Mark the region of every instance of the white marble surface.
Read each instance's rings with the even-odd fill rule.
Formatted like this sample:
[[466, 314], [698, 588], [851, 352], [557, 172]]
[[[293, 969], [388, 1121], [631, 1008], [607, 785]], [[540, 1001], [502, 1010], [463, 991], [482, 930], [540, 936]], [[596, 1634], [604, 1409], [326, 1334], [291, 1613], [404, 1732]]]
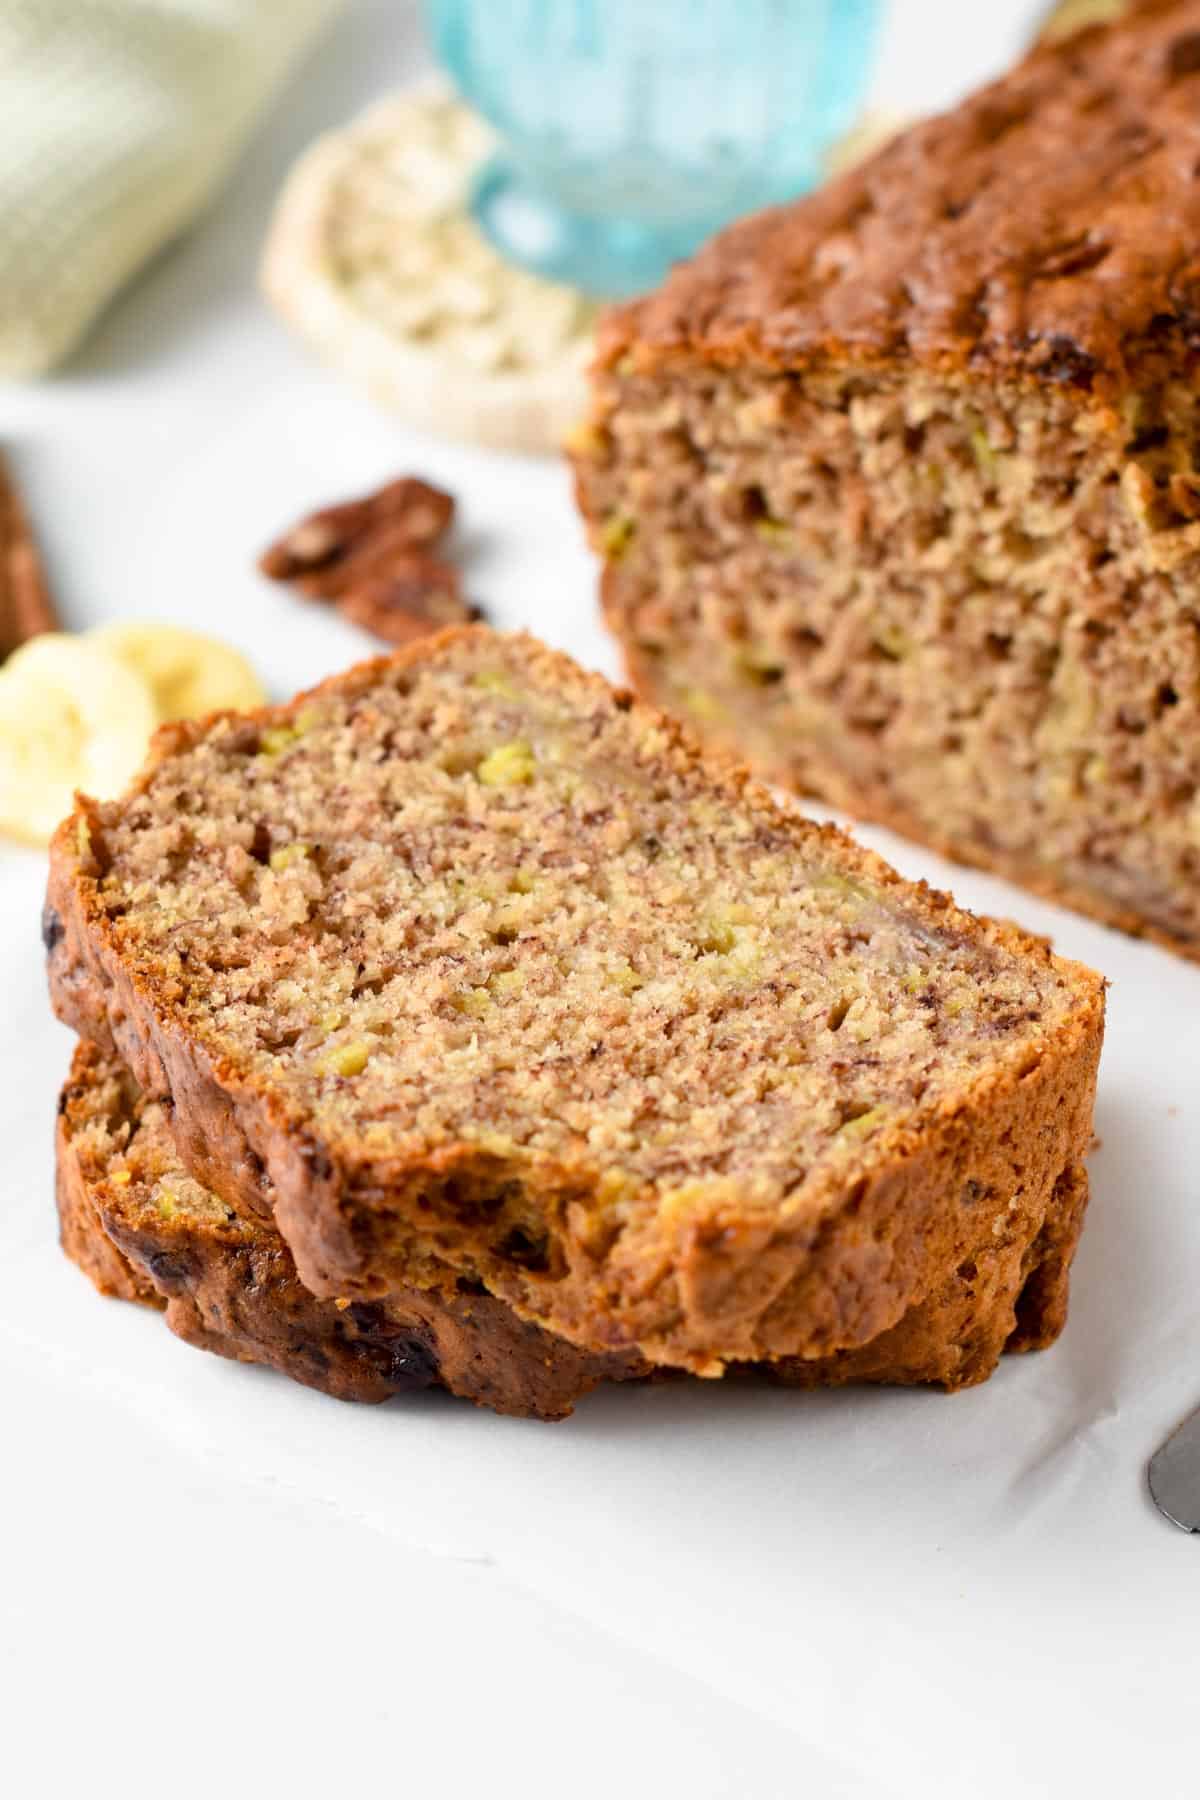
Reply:
[[[0, 1780], [12, 1794], [417, 1794], [550, 1800], [824, 1797], [1115, 1795], [1143, 1782], [1166, 1800], [1192, 1793], [1200, 1549], [1151, 1512], [1141, 1474], [1146, 1455], [1200, 1394], [1200, 972], [873, 832], [904, 870], [952, 882], [966, 902], [1019, 917], [1113, 977], [1092, 1205], [1067, 1336], [1051, 1354], [1009, 1362], [988, 1387], [954, 1398], [880, 1392], [801, 1397], [707, 1386], [597, 1395], [557, 1428], [503, 1421], [435, 1396], [356, 1410], [178, 1345], [156, 1319], [99, 1299], [57, 1253], [52, 1222], [51, 1129], [70, 1038], [48, 1017], [37, 932], [44, 861], [30, 852], [0, 853], [0, 1144], [4, 1145], [0, 1315]], [[206, 626], [245, 646], [280, 693], [344, 664], [368, 647], [354, 631], [260, 583], [250, 565], [264, 539], [308, 505], [411, 466], [443, 479], [462, 496], [474, 587], [503, 624], [527, 623], [592, 663], [612, 667], [593, 609], [593, 580], [560, 470], [414, 439], [307, 362], [255, 300], [253, 266], [271, 197], [290, 158], [312, 133], [412, 67], [414, 37], [403, 7], [355, 6], [311, 62], [218, 210], [119, 304], [72, 368], [38, 390], [0, 392], [0, 435], [12, 443], [73, 625], [133, 612]], [[915, 3], [885, 73], [899, 92], [947, 96], [973, 59], [1001, 54], [1018, 9]]]

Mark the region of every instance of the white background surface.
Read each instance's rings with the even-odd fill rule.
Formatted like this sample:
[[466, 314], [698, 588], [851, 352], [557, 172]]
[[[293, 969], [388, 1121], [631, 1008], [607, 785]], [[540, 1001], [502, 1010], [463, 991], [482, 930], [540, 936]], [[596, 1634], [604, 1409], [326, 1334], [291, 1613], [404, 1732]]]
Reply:
[[[943, 1796], [1194, 1795], [1200, 1544], [1162, 1523], [1145, 1499], [1143, 1461], [1200, 1393], [1200, 972], [876, 833], [864, 833], [907, 871], [950, 882], [968, 904], [1018, 916], [1113, 977], [1091, 1215], [1078, 1261], [1071, 1326], [1054, 1352], [1007, 1362], [990, 1385], [955, 1398], [886, 1392], [801, 1396], [712, 1385], [597, 1394], [561, 1427], [503, 1420], [432, 1394], [374, 1409], [349, 1407], [177, 1344], [157, 1319], [100, 1299], [57, 1252], [52, 1216], [51, 1119], [71, 1040], [48, 1016], [37, 930], [44, 859], [0, 853], [2, 1207], [0, 1219], [0, 1782], [10, 1793], [520, 1795], [523, 1800]], [[416, 440], [311, 365], [254, 299], [253, 266], [273, 191], [306, 139], [412, 66], [405, 12], [382, 1], [354, 9], [311, 62], [214, 215], [116, 308], [69, 372], [36, 390], [0, 392], [0, 432], [13, 446], [71, 624], [134, 613], [206, 626], [246, 647], [280, 694], [350, 661], [369, 647], [352, 629], [260, 582], [250, 570], [261, 544], [305, 508], [412, 467], [460, 494], [474, 588], [501, 624], [529, 624], [590, 662], [613, 667], [593, 612], [593, 579], [560, 470]], [[941, 96], [1006, 47], [1018, 9], [926, 1], [886, 56], [885, 85], [903, 103]]]

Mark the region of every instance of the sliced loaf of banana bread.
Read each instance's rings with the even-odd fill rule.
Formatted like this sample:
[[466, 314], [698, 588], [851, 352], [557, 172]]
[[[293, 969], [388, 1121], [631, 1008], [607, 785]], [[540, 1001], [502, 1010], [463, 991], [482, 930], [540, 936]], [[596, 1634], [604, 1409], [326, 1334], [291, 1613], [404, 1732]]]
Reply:
[[[276, 1230], [244, 1206], [222, 1201], [195, 1181], [178, 1161], [164, 1104], [145, 1100], [119, 1060], [81, 1042], [60, 1100], [57, 1139], [57, 1197], [63, 1248], [101, 1292], [165, 1310], [167, 1322], [185, 1341], [234, 1359], [266, 1365], [340, 1399], [374, 1401], [435, 1384], [502, 1413], [558, 1420], [599, 1383], [655, 1374], [634, 1352], [589, 1353], [519, 1318], [503, 1302], [460, 1285], [449, 1296], [411, 1288], [377, 1301], [316, 1300], [298, 1281], [293, 1260]], [[1019, 1232], [995, 1234], [988, 1220], [978, 1242], [930, 1293], [873, 1343], [826, 1358], [732, 1365], [733, 1373], [801, 1388], [854, 1382], [935, 1383], [952, 1390], [986, 1379], [1003, 1351], [1036, 1348], [1054, 1341], [1065, 1319], [1069, 1268], [1087, 1200], [1086, 1174], [1074, 1168], [1058, 1185], [1037, 1240], [1028, 1245]]]
[[718, 1374], [726, 1361], [824, 1355], [867, 1344], [933, 1291], [985, 1229], [1033, 1252], [1061, 1181], [1087, 1150], [1103, 1014], [1102, 981], [1010, 926], [979, 921], [754, 785], [740, 769], [706, 763], [679, 727], [532, 640], [459, 630], [354, 670], [279, 709], [165, 728], [140, 779], [117, 803], [82, 802], [55, 838], [46, 926], [52, 992], [61, 1017], [121, 1054], [146, 1093], [172, 1101], [172, 1133], [185, 1165], [223, 1198], [273, 1217], [310, 1292], [372, 1300], [400, 1287], [476, 1282], [573, 1343]]
[[777, 778], [1200, 958], [1200, 0], [1142, 0], [1118, 23], [1056, 40], [949, 114], [910, 129], [864, 164], [805, 200], [737, 223], [653, 295], [611, 313], [602, 331], [591, 417], [574, 439], [579, 496], [604, 564], [604, 601], [637, 688]]

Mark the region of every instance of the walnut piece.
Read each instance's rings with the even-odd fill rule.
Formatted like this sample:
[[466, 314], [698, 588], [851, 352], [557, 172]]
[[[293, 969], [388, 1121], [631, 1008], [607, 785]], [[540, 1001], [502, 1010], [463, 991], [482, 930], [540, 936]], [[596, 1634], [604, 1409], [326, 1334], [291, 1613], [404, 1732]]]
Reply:
[[27, 640], [42, 633], [59, 630], [59, 621], [25, 509], [2, 455], [0, 455], [0, 658], [5, 657]]

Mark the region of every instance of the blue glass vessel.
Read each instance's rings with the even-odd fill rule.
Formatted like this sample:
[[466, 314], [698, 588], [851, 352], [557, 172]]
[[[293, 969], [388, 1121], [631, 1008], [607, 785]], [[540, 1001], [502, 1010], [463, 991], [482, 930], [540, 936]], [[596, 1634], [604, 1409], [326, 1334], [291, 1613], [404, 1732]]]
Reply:
[[853, 121], [869, 74], [881, 0], [428, 0], [435, 50], [462, 94], [494, 126], [503, 147], [481, 174], [473, 203], [481, 227], [510, 259], [601, 296], [617, 296], [646, 289], [729, 218], [801, 191], [819, 179], [824, 149]]

